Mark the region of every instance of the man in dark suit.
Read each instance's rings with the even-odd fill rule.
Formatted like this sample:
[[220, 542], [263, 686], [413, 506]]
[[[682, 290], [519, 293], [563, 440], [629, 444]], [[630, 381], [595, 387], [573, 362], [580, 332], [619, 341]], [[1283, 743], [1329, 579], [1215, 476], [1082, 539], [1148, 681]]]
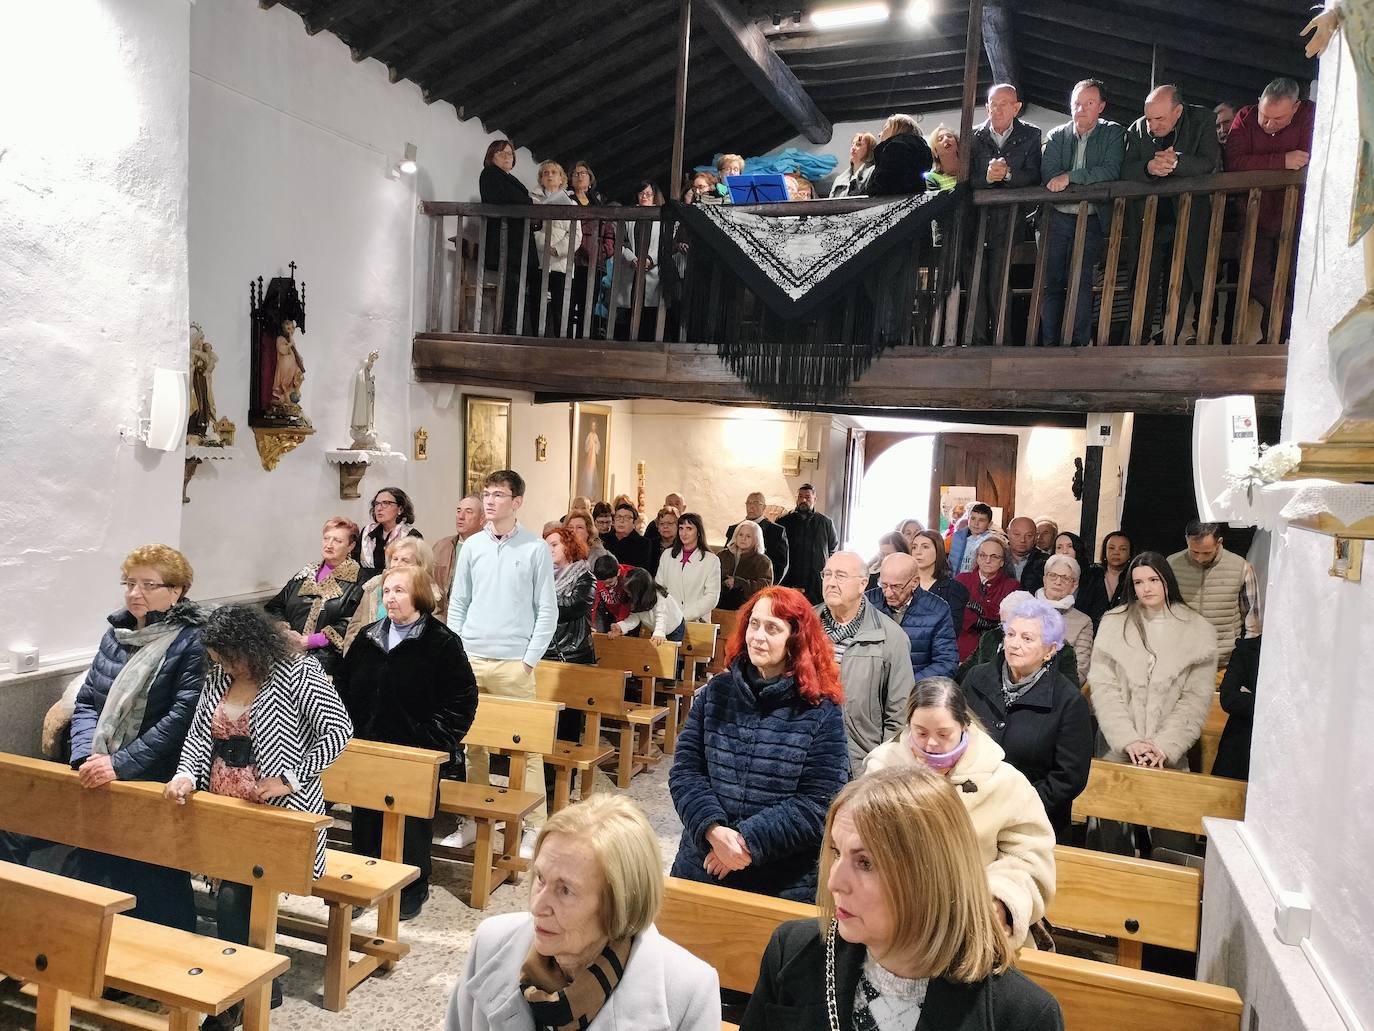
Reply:
[[[1221, 146], [1217, 138], [1215, 115], [1204, 107], [1185, 105], [1178, 87], [1166, 84], [1157, 87], [1145, 98], [1144, 115], [1128, 128], [1121, 174], [1123, 179], [1154, 183], [1214, 174], [1222, 168]], [[1150, 336], [1156, 308], [1169, 275], [1180, 197], [1159, 198], [1146, 292], [1145, 331]], [[1188, 301], [1202, 290], [1211, 207], [1208, 194], [1195, 194], [1192, 199], [1179, 304], [1179, 327]], [[1143, 202], [1133, 202], [1126, 249], [1133, 267], [1138, 261], [1138, 248]], [[1162, 332], [1167, 310], [1158, 312]]]
[[[758, 524], [763, 534], [763, 544], [765, 553], [772, 563], [774, 583], [781, 583], [788, 570], [789, 558], [789, 549], [787, 536], [782, 527], [765, 517], [765, 497], [760, 491], [749, 494], [745, 501], [746, 518]], [[727, 544], [732, 540], [737, 524], [732, 524], [727, 531], [726, 540]]]
[[798, 490], [795, 509], [780, 518], [779, 523], [787, 535], [789, 551], [789, 565], [786, 575], [779, 581], [782, 585], [801, 590], [814, 605], [822, 601], [821, 574], [828, 560], [838, 548], [838, 538], [832, 521], [826, 516], [815, 511], [815, 493], [813, 485], [805, 483]]
[[[996, 84], [989, 89], [986, 103], [987, 119], [974, 130], [971, 146], [970, 181], [973, 190], [1020, 188], [1040, 185], [1041, 129], [1017, 118], [1023, 106], [1015, 87], [1009, 84]], [[999, 260], [1008, 241], [1005, 207], [990, 208], [982, 273], [983, 283], [974, 317], [974, 344], [990, 343], [1000, 296]], [[1012, 243], [1017, 242], [1025, 230], [1020, 226], [1012, 226]], [[967, 264], [971, 276], [972, 260]]]

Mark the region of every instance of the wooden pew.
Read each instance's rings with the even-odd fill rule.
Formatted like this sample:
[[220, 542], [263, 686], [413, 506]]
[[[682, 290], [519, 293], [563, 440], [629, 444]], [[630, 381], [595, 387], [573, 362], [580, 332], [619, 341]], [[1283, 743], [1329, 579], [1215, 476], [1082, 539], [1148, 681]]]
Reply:
[[[1021, 950], [1016, 966], [1057, 998], [1064, 1013], [1066, 1031], [1158, 1031], [1159, 1027], [1195, 1031], [1239, 1031], [1242, 1003], [1236, 992], [1228, 988], [1048, 953]], [[716, 968], [722, 986], [749, 993], [755, 985], [762, 956], [773, 929], [783, 921], [816, 916], [813, 906], [670, 877], [666, 879], [664, 904], [656, 923], [660, 932]]]
[[675, 734], [679, 733], [691, 706], [695, 691], [705, 683], [708, 675], [704, 670], [714, 657], [720, 629], [716, 623], [687, 622], [684, 640], [679, 648], [683, 661], [683, 674], [681, 680], [670, 687], [659, 689], [676, 697], [679, 703], [676, 707], [677, 724]]
[[[399, 900], [401, 889], [419, 877], [419, 868], [403, 864], [403, 827], [406, 816], [431, 820], [436, 806], [440, 765], [449, 758], [447, 753], [354, 739], [321, 777], [326, 801], [380, 811], [382, 815], [381, 858], [374, 858], [332, 848], [327, 850], [325, 876], [315, 882], [313, 895], [324, 900], [328, 911], [327, 927], [309, 920], [286, 917], [279, 919], [279, 929], [294, 936], [326, 945], [323, 1003], [327, 1010], [342, 1011], [350, 991], [377, 969], [391, 970], [411, 949], [399, 940]], [[353, 907], [377, 908], [377, 931], [373, 936], [352, 933]], [[362, 958], [353, 961], [351, 953], [358, 952]]]
[[[535, 668], [536, 692], [538, 700], [559, 703], [568, 709], [583, 713], [583, 729], [578, 741], [556, 740], [553, 752], [545, 755], [545, 762], [555, 767], [555, 793], [552, 811], [556, 812], [570, 804], [572, 772], [580, 772], [580, 797], [584, 799], [593, 794], [596, 769], [606, 760], [619, 757], [618, 762], [624, 768], [618, 777], [628, 784], [633, 756], [633, 728], [628, 714], [640, 707], [624, 699], [625, 673], [589, 665], [543, 660]], [[620, 737], [619, 749], [601, 744], [602, 718], [612, 720]]]
[[1055, 847], [1056, 883], [1055, 897], [1047, 915], [1054, 927], [1111, 936], [1118, 939], [1118, 964], [1140, 969], [1143, 944], [1152, 944], [1196, 953], [1200, 934], [1201, 872], [1192, 868], [1064, 846]]
[[1227, 723], [1228, 715], [1221, 705], [1219, 693], [1213, 695], [1211, 707], [1203, 728], [1200, 740], [1201, 762], [1200, 772], [1210, 775], [1213, 770], [1221, 736]]
[[1093, 759], [1087, 788], [1073, 802], [1073, 820], [1080, 821], [1092, 817], [1122, 821], [1198, 835], [1204, 834], [1202, 819], [1208, 816], [1237, 820], [1244, 818], [1247, 783], [1243, 781], [1165, 769], [1155, 769]]
[[[679, 645], [673, 641], [655, 646], [650, 639], [631, 637], [616, 637], [595, 633], [593, 637], [598, 667], [625, 673], [640, 682], [639, 713], [631, 713], [629, 721], [635, 726], [637, 739], [632, 770], [649, 769], [660, 759], [650, 751], [654, 725], [663, 719], [664, 736], [663, 753], [668, 756], [674, 753], [677, 728], [677, 695], [670, 696], [670, 705], [662, 709], [662, 716], [655, 704], [656, 680], [663, 679], [676, 683]], [[628, 787], [628, 781], [617, 778], [618, 787]]]
[[[330, 818], [196, 792], [181, 806], [162, 797], [162, 784], [117, 781], [94, 791], [82, 788], [77, 773], [63, 764], [0, 753], [0, 828], [75, 846], [253, 886], [248, 946], [274, 953], [280, 893], [311, 894], [317, 834], [329, 826]], [[144, 983], [144, 972], [165, 972], [170, 961], [185, 971], [188, 952], [198, 942], [211, 941], [218, 949], [223, 943], [137, 921], [126, 939], [121, 939], [118, 921], [112, 942], [145, 943], [157, 953], [146, 963], [134, 956], [123, 968], [120, 981], [113, 976], [116, 953], [112, 945], [107, 983], [176, 1008], [190, 1009], [223, 1001], [232, 972], [216, 978]], [[246, 1031], [264, 1031], [268, 1026], [270, 980], [288, 966], [283, 958], [267, 975], [246, 968], [252, 950], [234, 947], [243, 975], [257, 978], [246, 992], [229, 999], [225, 1007], [243, 997]], [[115, 1006], [105, 1002], [92, 1013]]]
[[[547, 755], [555, 748], [557, 717], [562, 705], [543, 701], [514, 699], [482, 694], [473, 724], [465, 737], [465, 743], [510, 755], [509, 786], [504, 788], [446, 780], [440, 781], [438, 809], [475, 821], [477, 833], [473, 856], [471, 908], [484, 909], [492, 889], [525, 870], [527, 863], [517, 855], [523, 819], [545, 800], [543, 783], [526, 787], [524, 758], [527, 753]], [[494, 852], [494, 830], [497, 823], [504, 824], [503, 854], [498, 857]]]
[[96, 998], [103, 992], [108, 951], [115, 915], [135, 907], [134, 896], [9, 863], [0, 864], [0, 971], [35, 986], [37, 1001], [36, 1031], [64, 1031], [69, 1028], [73, 997]]
[[711, 674], [723, 671], [725, 667], [725, 649], [738, 621], [738, 610], [718, 608], [712, 611], [711, 620], [719, 629], [711, 660], [707, 665], [706, 671]]

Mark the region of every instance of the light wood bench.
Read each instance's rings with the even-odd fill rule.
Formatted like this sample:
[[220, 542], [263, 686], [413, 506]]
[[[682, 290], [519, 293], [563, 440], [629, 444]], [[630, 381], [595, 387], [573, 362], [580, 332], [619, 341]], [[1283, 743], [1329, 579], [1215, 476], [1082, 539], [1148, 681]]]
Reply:
[[1228, 715], [1221, 705], [1219, 692], [1214, 694], [1211, 706], [1201, 734], [1200, 742], [1201, 758], [1201, 772], [1208, 775], [1212, 774], [1221, 736], [1228, 720]]
[[73, 997], [96, 998], [103, 993], [108, 952], [115, 915], [135, 907], [134, 896], [9, 863], [0, 864], [0, 971], [34, 986], [37, 1003], [36, 1031], [64, 1031], [69, 1028]]
[[[618, 785], [628, 786], [633, 764], [635, 724], [630, 721], [642, 707], [624, 700], [626, 673], [593, 666], [544, 660], [535, 667], [537, 697], [543, 701], [556, 702], [583, 714], [583, 729], [578, 741], [556, 740], [553, 754], [545, 756], [545, 761], [555, 767], [555, 794], [552, 811], [559, 811], [570, 803], [572, 773], [580, 773], [580, 798], [585, 799], [594, 792], [595, 770], [608, 760], [616, 760]], [[606, 729], [619, 735], [619, 748], [602, 744], [601, 739], [603, 718], [614, 724]]]
[[[638, 681], [640, 686], [638, 715], [631, 714], [630, 721], [636, 728], [639, 744], [635, 750], [635, 766], [648, 769], [659, 760], [649, 749], [655, 725], [663, 721], [663, 755], [672, 755], [676, 747], [678, 697], [670, 694], [670, 704], [664, 709], [662, 718], [657, 715], [655, 703], [656, 680], [665, 680], [676, 685], [679, 644], [671, 641], [656, 646], [650, 639], [633, 637], [614, 637], [594, 632], [593, 639], [598, 667], [623, 672]], [[627, 781], [617, 786], [629, 787]]]
[[1244, 820], [1247, 784], [1243, 781], [1173, 770], [1148, 768], [1093, 759], [1087, 788], [1073, 802], [1073, 819], [1080, 822], [1088, 817], [1121, 821], [1198, 835], [1204, 834], [1202, 819], [1209, 816], [1237, 820]]
[[1055, 846], [1056, 886], [1054, 900], [1047, 914], [1052, 926], [1114, 937], [1118, 940], [1118, 964], [1139, 969], [1144, 943], [1196, 953], [1198, 947], [1201, 905], [1201, 872], [1192, 868], [1065, 846]]
[[725, 667], [725, 650], [738, 622], [738, 614], [737, 610], [718, 608], [712, 611], [711, 620], [719, 628], [712, 657], [706, 668], [707, 672], [713, 674], [723, 671]]
[[[116, 921], [107, 962], [107, 984], [180, 1010], [217, 1014], [240, 998], [244, 1001], [244, 1027], [250, 1031], [267, 1031], [271, 979], [287, 969], [287, 960], [274, 956], [280, 893], [311, 894], [317, 835], [331, 823], [328, 817], [196, 792], [181, 806], [162, 797], [162, 784], [117, 781], [95, 790], [82, 788], [77, 773], [63, 764], [0, 753], [0, 828], [86, 849], [253, 886], [248, 948], [136, 921], [125, 931], [124, 918]], [[96, 999], [77, 1007], [98, 1015], [121, 1014], [120, 1021], [145, 1027], [178, 1025], [121, 1005]], [[208, 941], [211, 954], [227, 949], [228, 968], [199, 953]], [[255, 966], [254, 950], [268, 954]]]
[[[305, 919], [281, 918], [279, 928], [288, 934], [326, 945], [323, 1003], [327, 1010], [342, 1011], [353, 988], [377, 969], [389, 970], [410, 951], [410, 946], [399, 941], [399, 902], [401, 890], [419, 876], [418, 868], [403, 864], [403, 830], [406, 817], [431, 819], [435, 813], [440, 765], [448, 759], [447, 753], [355, 739], [323, 774], [322, 785], [326, 801], [379, 811], [382, 819], [381, 857], [377, 858], [331, 848], [326, 851], [326, 875], [315, 882], [313, 895], [324, 900], [329, 914], [326, 927]], [[353, 907], [372, 908], [377, 907], [377, 931], [373, 936], [352, 933]]]
[[720, 629], [716, 623], [686, 622], [684, 640], [679, 647], [683, 663], [682, 679], [670, 687], [661, 690], [676, 696], [678, 703], [675, 714], [677, 719], [675, 734], [680, 733], [696, 691], [707, 681], [706, 666], [713, 660]]
[[[557, 716], [563, 705], [543, 701], [513, 699], [483, 693], [479, 700], [476, 716], [464, 739], [466, 744], [510, 755], [510, 771], [508, 788], [446, 780], [440, 781], [438, 809], [476, 822], [470, 906], [475, 909], [484, 909], [494, 888], [524, 871], [527, 865], [518, 854], [523, 819], [546, 799], [543, 783], [526, 788], [524, 758], [528, 753], [547, 755], [555, 749]], [[496, 824], [504, 824], [503, 853], [498, 857], [494, 850], [494, 832]]]
[[[1239, 1031], [1242, 1003], [1233, 989], [1123, 967], [1023, 949], [1017, 957], [1017, 967], [1059, 1000], [1067, 1031], [1157, 1031], [1162, 1028], [1196, 1031]], [[722, 986], [750, 993], [755, 986], [762, 957], [774, 928], [787, 920], [816, 917], [815, 906], [669, 877], [665, 884], [664, 905], [655, 924], [661, 933], [716, 968]]]

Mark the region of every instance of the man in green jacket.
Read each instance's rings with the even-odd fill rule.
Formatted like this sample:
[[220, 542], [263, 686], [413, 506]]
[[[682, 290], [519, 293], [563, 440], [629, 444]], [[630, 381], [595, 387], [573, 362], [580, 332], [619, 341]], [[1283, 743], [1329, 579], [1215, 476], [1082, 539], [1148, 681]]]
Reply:
[[[1072, 185], [1091, 185], [1119, 179], [1124, 152], [1124, 132], [1120, 124], [1100, 118], [1106, 105], [1104, 85], [1097, 79], [1086, 79], [1076, 84], [1071, 94], [1071, 121], [1052, 130], [1047, 139], [1041, 163], [1042, 181], [1051, 192], [1062, 192]], [[1052, 205], [1047, 234], [1040, 246], [1047, 248], [1042, 303], [1041, 343], [1045, 346], [1059, 346], [1077, 222], [1077, 202]], [[1110, 205], [1100, 202], [1088, 213], [1071, 340], [1062, 343], [1085, 346], [1091, 343], [1092, 277], [1095, 265], [1101, 260], [1110, 224]]]
[[[1214, 174], [1221, 169], [1221, 149], [1217, 138], [1215, 116], [1206, 108], [1184, 104], [1180, 90], [1173, 85], [1160, 85], [1145, 98], [1144, 115], [1127, 129], [1122, 178], [1151, 184]], [[1147, 334], [1151, 334], [1161, 291], [1169, 277], [1180, 202], [1179, 197], [1159, 197], [1146, 291], [1145, 324]], [[1201, 290], [1207, 247], [1211, 207], [1208, 193], [1193, 194], [1188, 226], [1183, 275], [1177, 310], [1181, 320], [1188, 303]], [[1139, 243], [1144, 202], [1132, 203], [1127, 245], [1133, 284], [1139, 260]], [[1164, 326], [1166, 310], [1159, 311], [1159, 323], [1166, 338], [1177, 327]]]

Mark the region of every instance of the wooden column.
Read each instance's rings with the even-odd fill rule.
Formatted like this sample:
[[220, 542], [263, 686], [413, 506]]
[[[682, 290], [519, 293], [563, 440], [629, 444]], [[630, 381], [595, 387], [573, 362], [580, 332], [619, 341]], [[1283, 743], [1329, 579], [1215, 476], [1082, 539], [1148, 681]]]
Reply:
[[685, 157], [685, 122], [691, 25], [691, 0], [680, 0], [679, 30], [675, 92], [674, 134], [670, 175], [667, 192], [670, 197], [676, 197], [681, 188]]
[[[978, 89], [978, 74], [982, 50], [983, 0], [970, 0], [964, 70], [964, 84], [960, 132], [960, 146], [967, 152], [971, 139], [974, 126], [974, 111], [977, 103]], [[961, 178], [967, 179], [969, 162], [965, 160]]]
[[1104, 447], [1090, 444], [1086, 448], [1086, 454], [1084, 464], [1083, 489], [1079, 535], [1091, 555], [1095, 550], [1095, 545], [1099, 511], [1099, 501]]

